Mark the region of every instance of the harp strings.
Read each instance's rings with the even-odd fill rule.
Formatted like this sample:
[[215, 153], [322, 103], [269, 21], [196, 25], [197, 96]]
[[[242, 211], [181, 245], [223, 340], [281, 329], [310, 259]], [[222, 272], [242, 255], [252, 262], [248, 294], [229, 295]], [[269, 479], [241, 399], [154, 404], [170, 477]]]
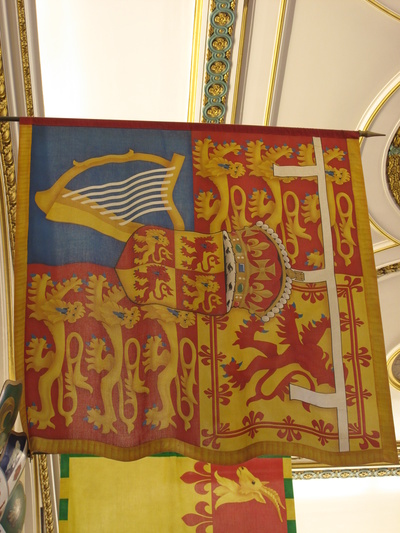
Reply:
[[68, 198], [72, 201], [87, 205], [92, 209], [99, 210], [99, 214], [111, 220], [116, 221], [122, 226], [131, 222], [143, 215], [151, 212], [172, 210], [168, 200], [168, 189], [171, 182], [168, 178], [172, 178], [175, 167], [169, 167], [150, 170], [138, 173], [118, 182], [109, 182], [104, 184], [87, 186], [64, 194], [62, 198]]

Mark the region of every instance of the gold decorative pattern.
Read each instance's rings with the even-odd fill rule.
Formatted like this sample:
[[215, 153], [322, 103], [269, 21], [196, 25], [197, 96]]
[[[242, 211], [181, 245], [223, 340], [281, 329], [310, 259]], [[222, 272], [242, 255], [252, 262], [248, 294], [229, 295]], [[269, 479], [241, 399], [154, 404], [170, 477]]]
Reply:
[[228, 80], [230, 73], [231, 66], [230, 61], [233, 41], [232, 36], [235, 20], [235, 1], [219, 0], [211, 0], [210, 5], [210, 13], [208, 33], [209, 38], [208, 40], [206, 56], [206, 68], [204, 92], [203, 97], [202, 122], [213, 123], [223, 123], [225, 119], [226, 109], [226, 101], [228, 89]]
[[18, 17], [19, 31], [21, 55], [22, 62], [25, 96], [25, 101], [27, 116], [34, 116], [33, 102], [32, 89], [29, 58], [26, 26], [25, 11], [24, 0], [18, 0], [17, 4], [18, 10]]
[[[299, 457], [292, 457], [292, 469], [293, 479], [299, 480], [322, 479], [328, 479], [339, 478], [344, 479], [358, 477], [356, 478], [377, 477], [400, 476], [400, 466], [396, 465], [380, 466], [382, 465], [372, 465], [357, 467], [332, 468], [326, 465], [306, 461]], [[400, 461], [400, 444], [398, 441], [397, 446], [397, 454]]]
[[215, 61], [217, 62], [212, 63], [210, 67], [211, 71], [218, 74], [226, 70], [226, 66], [223, 62], [219, 61]]
[[[12, 253], [14, 257], [15, 237], [16, 211], [16, 185], [14, 159], [12, 149], [10, 124], [7, 122], [0, 122], [0, 143], [1, 161], [6, 191], [9, 233]], [[2, 57], [1, 44], [0, 42], [0, 116], [8, 116], [8, 109], [6, 93], [5, 80]]]
[[229, 14], [229, 13], [224, 12], [220, 12], [214, 19], [215, 23], [221, 26], [225, 26], [229, 25], [231, 21], [231, 17]]
[[54, 525], [50, 492], [50, 487], [48, 471], [47, 456], [44, 454], [39, 454], [38, 457], [39, 473], [41, 489], [45, 520], [46, 533], [54, 533]]
[[224, 88], [222, 85], [218, 84], [214, 84], [210, 87], [209, 92], [214, 96], [216, 96], [221, 94], [224, 92]]
[[392, 141], [388, 154], [386, 168], [386, 175], [389, 188], [392, 196], [400, 208], [400, 127], [396, 133]]
[[335, 478], [346, 479], [351, 478], [384, 477], [393, 476], [400, 477], [400, 466], [390, 466], [388, 467], [373, 467], [344, 469], [330, 469], [326, 468], [316, 469], [293, 468], [292, 473], [293, 480], [331, 479]]
[[377, 270], [377, 275], [378, 277], [382, 277], [384, 275], [400, 271], [400, 263], [398, 262], [388, 265], [387, 265], [378, 269]]
[[224, 50], [229, 47], [229, 43], [226, 38], [220, 37], [215, 38], [217, 39], [212, 40], [211, 45], [214, 50], [216, 50], [220, 51]]
[[216, 106], [213, 106], [209, 108], [208, 109], [206, 112], [209, 117], [213, 119], [215, 118], [219, 118], [222, 114], [222, 109]]

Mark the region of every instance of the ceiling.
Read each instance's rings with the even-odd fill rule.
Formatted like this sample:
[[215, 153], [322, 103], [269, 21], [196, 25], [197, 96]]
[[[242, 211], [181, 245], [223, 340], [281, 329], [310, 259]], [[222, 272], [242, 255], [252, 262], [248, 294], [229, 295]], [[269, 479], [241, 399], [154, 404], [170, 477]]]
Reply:
[[[19, 0], [0, 3], [0, 36], [2, 59], [0, 78], [0, 115], [119, 119], [184, 122], [215, 121], [229, 123], [374, 131], [383, 135], [364, 139], [361, 146], [385, 339], [388, 360], [400, 352], [400, 331], [397, 314], [400, 297], [400, 208], [388, 186], [387, 167], [388, 155], [396, 157], [393, 139], [400, 125], [400, 8], [397, 0], [238, 0], [234, 2], [219, 0], [113, 0], [78, 0]], [[356, 473], [325, 472], [325, 480], [315, 467], [310, 475], [315, 481], [304, 481], [295, 497], [299, 533], [319, 530], [321, 516], [331, 516], [324, 531], [338, 531], [341, 520], [356, 520], [350, 530], [366, 532], [387, 529], [394, 523], [400, 489], [399, 470], [395, 467], [379, 473], [376, 466], [360, 476]], [[3, 354], [12, 353], [12, 245], [7, 228], [13, 231], [17, 169], [18, 131], [15, 125], [2, 125], [2, 225], [0, 254], [0, 348]], [[400, 441], [400, 390], [391, 386], [397, 440]], [[0, 366], [2, 381], [10, 375], [8, 360], [4, 357]], [[222, 73], [211, 70], [212, 62], [222, 63]], [[215, 17], [220, 11], [221, 5], [229, 17]], [[37, 526], [31, 509], [32, 530]], [[222, 41], [213, 43], [216, 36], [223, 37]], [[381, 521], [386, 519], [389, 527], [385, 528]], [[10, 146], [7, 131], [13, 136]], [[319, 512], [314, 509], [317, 499]]]

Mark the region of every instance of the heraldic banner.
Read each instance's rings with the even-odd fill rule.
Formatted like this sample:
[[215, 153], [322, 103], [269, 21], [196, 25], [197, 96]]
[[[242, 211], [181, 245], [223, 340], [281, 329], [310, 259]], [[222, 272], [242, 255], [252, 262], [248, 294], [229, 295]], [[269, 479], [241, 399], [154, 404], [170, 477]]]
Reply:
[[17, 375], [24, 383], [22, 416], [32, 452], [85, 453], [128, 461], [159, 452], [172, 451], [202, 461], [223, 464], [242, 462], [259, 455], [297, 455], [330, 464], [354, 464], [397, 461], [376, 280], [357, 133], [220, 125], [25, 119], [21, 122], [17, 209], [15, 322]]
[[291, 458], [256, 458], [239, 465], [216, 465], [182, 457], [148, 457], [128, 463], [117, 462], [103, 458], [61, 455], [61, 463], [59, 533], [86, 533], [90, 531], [107, 531], [152, 533], [156, 531], [164, 531], [202, 533], [209, 532], [218, 533], [250, 531], [254, 533], [296, 533], [296, 528], [291, 466]]

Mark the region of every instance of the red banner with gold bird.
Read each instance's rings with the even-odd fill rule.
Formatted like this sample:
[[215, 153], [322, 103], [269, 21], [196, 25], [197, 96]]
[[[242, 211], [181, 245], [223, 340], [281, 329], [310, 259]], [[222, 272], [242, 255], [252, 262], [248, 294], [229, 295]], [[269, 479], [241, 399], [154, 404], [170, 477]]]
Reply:
[[22, 416], [32, 451], [55, 453], [91, 453], [126, 461], [162, 451], [172, 451], [213, 463], [238, 463], [260, 454], [297, 455], [332, 464], [354, 464], [397, 460], [388, 387], [376, 281], [357, 133], [237, 126], [26, 119], [21, 122], [21, 144], [19, 164], [16, 263], [16, 352], [18, 377], [24, 381], [25, 392]]
[[61, 455], [59, 523], [59, 533], [85, 533], [92, 530], [99, 531], [113, 530], [122, 533], [128, 533], [134, 528], [142, 533], [164, 531], [202, 533], [209, 532], [218, 533], [251, 531], [255, 533], [296, 533], [294, 498], [290, 458], [257, 458], [239, 465], [216, 465], [177, 456], [148, 457], [130, 463], [120, 463], [103, 458]]

